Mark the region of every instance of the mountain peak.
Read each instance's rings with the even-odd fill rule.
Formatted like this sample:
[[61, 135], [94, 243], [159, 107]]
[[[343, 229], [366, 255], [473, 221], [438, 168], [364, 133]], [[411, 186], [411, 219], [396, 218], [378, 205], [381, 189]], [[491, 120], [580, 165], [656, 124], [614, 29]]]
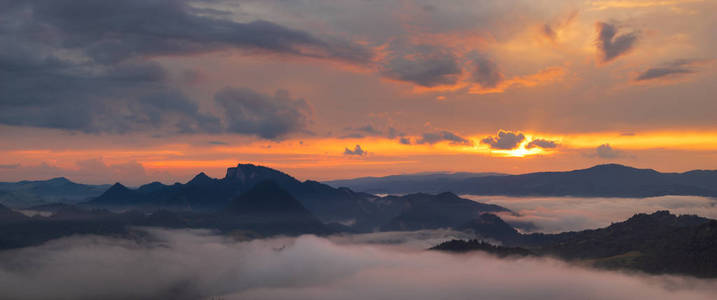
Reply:
[[200, 184], [204, 184], [208, 183], [213, 182], [214, 179], [213, 179], [207, 175], [203, 172], [198, 173], [193, 179], [186, 183], [192, 185]]
[[118, 182], [117, 182], [111, 186], [105, 193], [112, 191], [113, 192], [120, 191], [129, 190], [127, 187]]
[[61, 184], [68, 183], [74, 183], [65, 177], [56, 177], [48, 180], [46, 181], [49, 183], [57, 183]]

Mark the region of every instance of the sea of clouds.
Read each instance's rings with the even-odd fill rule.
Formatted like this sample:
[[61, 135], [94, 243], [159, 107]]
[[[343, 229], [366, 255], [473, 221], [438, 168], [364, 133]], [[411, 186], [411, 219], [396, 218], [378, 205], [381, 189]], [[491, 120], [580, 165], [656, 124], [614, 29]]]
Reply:
[[526, 258], [516, 259], [500, 259], [480, 253], [452, 254], [425, 250], [425, 246], [446, 239], [461, 237], [461, 233], [443, 230], [406, 233], [386, 233], [346, 236], [323, 237], [307, 236], [239, 241], [204, 230], [176, 230], [142, 229], [147, 234], [138, 239], [130, 240], [92, 236], [77, 236], [55, 240], [40, 246], [0, 252], [0, 289], [3, 299], [414, 299], [713, 299], [717, 291], [717, 281], [674, 276], [654, 276], [595, 270], [571, 265], [551, 259]]
[[653, 213], [659, 210], [668, 210], [674, 214], [693, 214], [708, 218], [717, 219], [717, 199], [705, 197], [691, 196], [667, 196], [643, 198], [593, 198], [571, 197], [521, 197], [460, 195], [462, 197], [484, 203], [496, 204], [510, 209], [517, 214], [504, 213], [500, 214], [501, 218], [527, 232], [539, 232], [554, 233], [566, 231], [573, 231], [598, 228], [608, 226], [613, 222], [622, 222], [637, 213]]

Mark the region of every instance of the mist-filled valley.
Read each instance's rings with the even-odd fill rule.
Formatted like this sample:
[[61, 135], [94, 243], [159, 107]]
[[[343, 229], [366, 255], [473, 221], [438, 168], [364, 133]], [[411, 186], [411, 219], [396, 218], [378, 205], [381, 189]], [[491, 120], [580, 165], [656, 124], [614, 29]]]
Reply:
[[717, 281], [678, 276], [660, 276], [597, 270], [569, 264], [549, 258], [528, 258], [502, 259], [478, 252], [451, 254], [425, 250], [424, 246], [438, 240], [460, 237], [460, 233], [445, 231], [426, 231], [419, 233], [387, 233], [321, 237], [306, 235], [294, 238], [282, 237], [242, 241], [203, 230], [180, 230], [138, 229], [142, 237], [132, 240], [93, 236], [78, 236], [59, 239], [40, 246], [0, 252], [0, 287], [4, 299], [587, 299], [712, 299], [717, 291]]
[[650, 213], [662, 210], [667, 210], [675, 214], [697, 215], [717, 220], [717, 202], [715, 198], [695, 196], [665, 196], [642, 198], [614, 198], [592, 197], [550, 197], [530, 196], [522, 197], [461, 195], [461, 197], [474, 200], [483, 203], [493, 204], [508, 208], [511, 212], [502, 212], [497, 214], [503, 219], [525, 232], [535, 232], [554, 233], [568, 231], [575, 231], [598, 228], [607, 226], [614, 222], [622, 221], [637, 213]]

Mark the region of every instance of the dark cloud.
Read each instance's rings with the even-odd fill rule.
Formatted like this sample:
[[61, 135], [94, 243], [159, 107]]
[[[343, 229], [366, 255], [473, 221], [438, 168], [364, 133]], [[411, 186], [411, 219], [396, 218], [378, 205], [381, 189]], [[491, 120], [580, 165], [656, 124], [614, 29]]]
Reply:
[[473, 60], [473, 70], [472, 77], [473, 81], [479, 84], [484, 88], [493, 88], [497, 86], [504, 78], [497, 65], [492, 61], [483, 57], [479, 57]]
[[602, 61], [607, 62], [611, 61], [620, 56], [626, 53], [633, 48], [638, 39], [638, 33], [634, 32], [617, 35], [618, 30], [617, 25], [600, 22], [597, 25], [598, 34], [597, 41], [597, 47], [600, 52]]
[[[274, 138], [293, 130], [288, 128], [303, 124], [303, 113], [282, 114], [291, 118], [276, 124], [261, 123], [261, 129], [249, 128], [269, 119], [272, 113], [263, 110], [279, 109], [270, 97], [260, 98], [272, 102], [261, 107], [246, 107], [247, 112], [257, 108], [261, 114], [251, 123], [245, 115], [240, 121], [231, 116], [226, 117], [228, 129], [215, 115], [201, 111], [197, 101], [191, 99], [171, 83], [164, 68], [148, 59], [159, 56], [186, 55], [237, 48], [248, 53], [267, 53], [303, 56], [363, 63], [370, 60], [372, 53], [363, 47], [340, 39], [320, 38], [310, 33], [259, 20], [247, 23], [234, 22], [214, 12], [195, 8], [183, 0], [172, 1], [142, 0], [114, 1], [64, 0], [50, 1], [25, 1], [2, 1], [0, 35], [0, 124], [16, 126], [40, 127], [92, 133], [122, 133], [156, 131], [179, 133], [249, 132], [264, 137]], [[254, 101], [253, 105], [261, 106], [260, 101]]]
[[661, 66], [650, 68], [643, 72], [639, 74], [635, 80], [638, 81], [645, 81], [662, 78], [679, 76], [696, 72], [695, 65], [706, 62], [704, 60], [686, 59], [681, 59], [666, 63]]
[[495, 149], [507, 150], [516, 148], [519, 144], [525, 140], [525, 137], [523, 133], [519, 133], [507, 131], [499, 130], [497, 137], [491, 136], [485, 138], [481, 140], [481, 144], [486, 144], [490, 146], [490, 148]]
[[207, 144], [216, 145], [228, 145], [228, 143], [221, 141], [210, 141], [206, 143], [209, 143]]
[[64, 47], [79, 49], [98, 62], [108, 63], [138, 56], [177, 55], [206, 52], [231, 48], [343, 60], [358, 62], [367, 62], [371, 56], [371, 52], [361, 46], [337, 39], [321, 39], [307, 32], [291, 29], [271, 22], [260, 20], [247, 23], [234, 22], [226, 18], [214, 18], [205, 13], [201, 14], [185, 0], [165, 1], [128, 0], [124, 1], [59, 0], [55, 1], [26, 1], [25, 8], [32, 13], [21, 17], [31, 17], [30, 24], [45, 28], [46, 32], [54, 34]]
[[19, 165], [21, 164], [0, 164], [0, 169], [16, 169], [21, 166]]
[[368, 153], [359, 146], [361, 145], [356, 145], [353, 150], [349, 149], [350, 148], [345, 148], [344, 155], [351, 155], [358, 156], [362, 156], [367, 154]]
[[275, 139], [283, 137], [291, 133], [304, 131], [309, 122], [312, 110], [307, 102], [302, 99], [291, 99], [287, 91], [279, 90], [272, 96], [264, 95], [247, 88], [226, 88], [215, 94], [215, 101], [224, 111], [227, 132], [255, 135], [268, 139]]
[[399, 139], [399, 143], [406, 145], [410, 145], [411, 144], [411, 140], [409, 138], [405, 137], [400, 137]]
[[627, 154], [622, 151], [615, 149], [608, 144], [607, 143], [599, 146], [595, 149], [595, 151], [594, 155], [600, 158], [610, 159], [613, 158], [618, 158], [626, 156], [626, 155]]
[[526, 149], [530, 149], [536, 147], [547, 149], [555, 148], [558, 146], [557, 142], [549, 140], [543, 139], [532, 139], [525, 147]]
[[397, 80], [409, 82], [426, 87], [430, 87], [442, 85], [451, 85], [456, 83], [462, 71], [459, 65], [457, 57], [447, 49], [442, 49], [430, 46], [417, 46], [415, 47], [392, 49], [390, 55], [382, 64], [381, 71], [384, 76]]
[[451, 132], [447, 131], [441, 131], [437, 132], [431, 132], [423, 133], [421, 138], [416, 141], [417, 144], [434, 144], [439, 142], [446, 141], [450, 142], [451, 144], [472, 145], [472, 141], [457, 135]]

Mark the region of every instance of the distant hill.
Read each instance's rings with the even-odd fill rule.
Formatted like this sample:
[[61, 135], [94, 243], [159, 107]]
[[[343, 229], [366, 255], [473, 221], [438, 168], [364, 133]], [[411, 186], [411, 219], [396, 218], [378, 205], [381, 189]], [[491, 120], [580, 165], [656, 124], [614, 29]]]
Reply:
[[[651, 169], [639, 169], [616, 164], [606, 164], [585, 169], [562, 172], [543, 172], [514, 175], [451, 176], [425, 177], [418, 181], [405, 180], [401, 181], [402, 176], [367, 179], [328, 181], [331, 185], [344, 185], [360, 191], [379, 191], [399, 194], [419, 192], [435, 193], [448, 191], [458, 194], [491, 195], [524, 196], [570, 196], [593, 197], [648, 197], [670, 195], [684, 195], [717, 197], [717, 171], [697, 170], [681, 173], [661, 173]], [[388, 178], [397, 178], [395, 184]]]
[[72, 204], [86, 201], [90, 198], [95, 197], [101, 194], [111, 186], [107, 185], [90, 185], [75, 183], [63, 177], [60, 177], [47, 180], [31, 181], [7, 182], [0, 182], [0, 203], [12, 208], [24, 208], [36, 205], [52, 203], [68, 203]]
[[492, 195], [504, 195], [527, 196], [531, 195], [552, 196], [616, 197], [645, 197], [673, 195], [717, 196], [717, 171], [708, 171], [700, 170], [681, 173], [661, 173], [651, 169], [639, 169], [616, 164], [606, 164], [586, 169], [564, 172], [544, 172], [519, 175], [499, 176], [492, 176], [468, 179], [447, 185], [446, 190], [461, 194]]
[[421, 173], [415, 174], [393, 175], [381, 177], [365, 177], [350, 179], [323, 181], [327, 184], [336, 187], [347, 187], [356, 191], [378, 194], [396, 194], [419, 193], [436, 193], [445, 192], [445, 186], [454, 182], [470, 178], [474, 178], [488, 176], [499, 176], [504, 175], [499, 173], [473, 173], [463, 172], [453, 173], [446, 172], [442, 173]]
[[675, 216], [667, 211], [659, 211], [652, 214], [637, 214], [625, 221], [616, 223], [604, 228], [555, 234], [537, 234], [523, 235], [509, 243], [510, 247], [494, 249], [477, 242], [455, 241], [447, 242], [432, 248], [438, 250], [460, 252], [465, 252], [474, 250], [498, 253], [530, 253], [555, 257], [566, 260], [608, 269], [628, 269], [657, 274], [684, 274], [702, 277], [717, 277], [717, 221], [690, 215]]

